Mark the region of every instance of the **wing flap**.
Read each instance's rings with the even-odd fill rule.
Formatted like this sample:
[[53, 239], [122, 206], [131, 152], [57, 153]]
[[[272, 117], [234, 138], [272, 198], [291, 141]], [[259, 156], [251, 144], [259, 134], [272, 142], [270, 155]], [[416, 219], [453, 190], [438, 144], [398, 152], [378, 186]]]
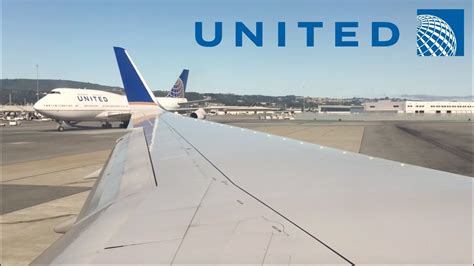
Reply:
[[144, 130], [141, 128], [135, 130], [118, 140], [118, 142], [110, 156], [102, 172], [78, 217], [79, 220], [92, 214], [107, 206], [121, 198], [129, 196], [131, 194], [151, 189], [155, 186], [153, 167], [151, 159], [148, 155], [148, 150], [144, 135]]

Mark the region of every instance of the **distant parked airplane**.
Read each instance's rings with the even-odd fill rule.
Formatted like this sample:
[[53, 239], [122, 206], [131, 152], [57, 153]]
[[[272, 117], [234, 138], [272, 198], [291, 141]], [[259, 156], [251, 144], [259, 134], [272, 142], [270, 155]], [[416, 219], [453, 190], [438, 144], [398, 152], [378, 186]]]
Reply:
[[[82, 121], [98, 121], [103, 122], [102, 128], [111, 128], [110, 122], [121, 121], [120, 127], [126, 127], [131, 115], [128, 103], [124, 96], [113, 93], [97, 90], [62, 88], [57, 88], [35, 103], [34, 108], [35, 110], [45, 116], [53, 119], [58, 122], [58, 131], [63, 131], [65, 125], [73, 126]], [[184, 69], [174, 85], [166, 97], [155, 97], [162, 107], [168, 110], [175, 110], [179, 109], [181, 105], [188, 103], [185, 94], [189, 70]]]

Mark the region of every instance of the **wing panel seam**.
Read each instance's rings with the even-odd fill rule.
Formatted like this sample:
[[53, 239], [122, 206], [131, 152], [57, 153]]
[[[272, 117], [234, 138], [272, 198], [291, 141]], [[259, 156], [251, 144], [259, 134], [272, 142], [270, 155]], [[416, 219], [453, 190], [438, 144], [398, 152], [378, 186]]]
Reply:
[[335, 254], [350, 264], [354, 266], [356, 265], [354, 263], [340, 253], [306, 230], [278, 211], [273, 208], [266, 203], [265, 202], [238, 185], [221, 170], [186, 138], [181, 134], [172, 126], [166, 121], [163, 118], [162, 121], [168, 125], [170, 129], [178, 135], [192, 147], [198, 153], [213, 167], [229, 181], [233, 185], [238, 189], [248, 195], [274, 212], [285, 220], [293, 225], [321, 244], [330, 250]]
[[213, 183], [213, 181], [210, 181], [200, 201], [198, 206], [197, 206], [195, 211], [186, 229], [174, 255], [170, 264], [171, 265], [173, 265], [184, 241], [192, 224], [201, 206], [203, 201], [207, 194], [209, 190], [209, 189]]
[[155, 171], [153, 162], [149, 148], [149, 144], [147, 139], [145, 130], [146, 129], [142, 128], [144, 136], [145, 144], [146, 144], [146, 148], [149, 160], [151, 166], [152, 174], [153, 172], [153, 177], [155, 185], [156, 186], [158, 186], [158, 184]]

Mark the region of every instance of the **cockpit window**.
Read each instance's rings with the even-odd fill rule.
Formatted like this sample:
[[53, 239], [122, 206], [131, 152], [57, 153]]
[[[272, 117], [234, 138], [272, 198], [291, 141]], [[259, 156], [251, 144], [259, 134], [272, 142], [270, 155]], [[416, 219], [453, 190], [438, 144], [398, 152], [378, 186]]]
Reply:
[[58, 91], [52, 91], [48, 94], [62, 94]]

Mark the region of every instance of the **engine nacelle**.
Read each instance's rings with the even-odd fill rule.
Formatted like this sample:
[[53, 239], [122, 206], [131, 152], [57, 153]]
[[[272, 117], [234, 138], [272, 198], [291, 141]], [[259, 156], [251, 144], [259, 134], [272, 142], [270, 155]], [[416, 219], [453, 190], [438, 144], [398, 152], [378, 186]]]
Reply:
[[204, 109], [200, 108], [190, 114], [190, 117], [193, 118], [202, 120], [206, 118], [206, 111]]

